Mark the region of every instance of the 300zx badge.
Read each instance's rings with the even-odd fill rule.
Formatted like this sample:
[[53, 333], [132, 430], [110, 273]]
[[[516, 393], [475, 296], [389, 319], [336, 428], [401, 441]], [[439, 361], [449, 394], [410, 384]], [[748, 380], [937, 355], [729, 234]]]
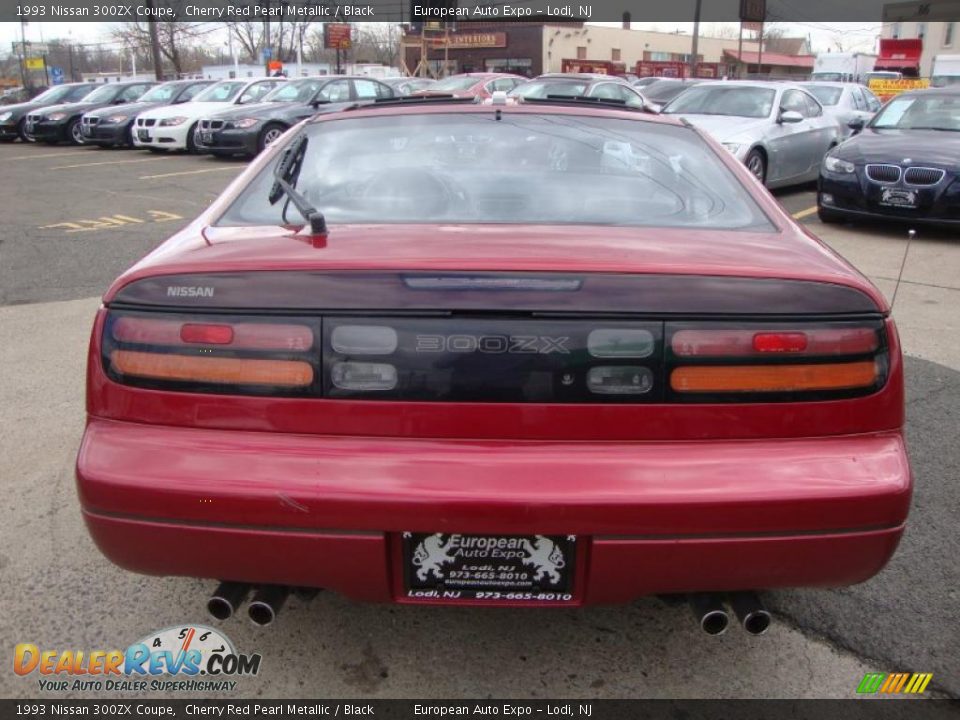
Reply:
[[416, 352], [442, 352], [465, 353], [476, 352], [496, 354], [506, 353], [521, 354], [569, 354], [570, 350], [566, 346], [570, 339], [568, 336], [508, 335], [481, 335], [457, 334], [453, 335], [421, 334], [416, 336]]

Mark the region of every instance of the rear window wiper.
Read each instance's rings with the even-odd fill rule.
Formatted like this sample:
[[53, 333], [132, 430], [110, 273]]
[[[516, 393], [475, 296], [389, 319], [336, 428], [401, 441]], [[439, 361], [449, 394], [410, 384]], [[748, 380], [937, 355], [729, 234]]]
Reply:
[[308, 143], [307, 134], [302, 134], [291, 142], [274, 169], [274, 182], [267, 200], [274, 206], [285, 194], [287, 198], [282, 212], [281, 221], [286, 224], [286, 213], [288, 205], [292, 203], [304, 218], [309, 222], [311, 234], [316, 235], [326, 235], [327, 229], [324, 215], [310, 203], [308, 199], [295, 188], [302, 167]]

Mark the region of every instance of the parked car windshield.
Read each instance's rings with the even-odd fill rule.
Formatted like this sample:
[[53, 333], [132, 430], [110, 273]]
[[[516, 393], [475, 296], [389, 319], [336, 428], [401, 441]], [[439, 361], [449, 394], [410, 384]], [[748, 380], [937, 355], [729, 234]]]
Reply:
[[545, 98], [552, 95], [582, 96], [590, 83], [584, 81], [552, 79], [550, 80], [535, 80], [519, 85], [507, 94], [512, 97], [531, 98]]
[[664, 104], [673, 99], [686, 90], [694, 86], [694, 83], [678, 81], [657, 81], [646, 86], [642, 91], [645, 98], [650, 101], [660, 104]]
[[[61, 87], [51, 87], [38, 95], [30, 102], [43, 103], [56, 103], [68, 100], [71, 93], [79, 91], [77, 87], [59, 86]], [[86, 87], [83, 94], [89, 94], [89, 87]]]
[[686, 114], [717, 115], [759, 118], [767, 117], [771, 114], [776, 94], [774, 89], [755, 87], [741, 87], [717, 85], [699, 85], [691, 88], [670, 102], [663, 110], [663, 114]]
[[297, 80], [282, 84], [263, 97], [262, 102], [295, 102], [306, 103], [310, 101], [324, 84], [324, 80]]
[[448, 93], [468, 90], [479, 82], [480, 78], [472, 76], [452, 76], [433, 84], [428, 88], [431, 92], [444, 93]]
[[908, 130], [926, 129], [948, 131], [960, 131], [960, 95], [942, 95], [932, 94], [895, 97], [878, 113], [870, 124], [872, 129], [895, 129]]
[[[355, 117], [311, 124], [304, 129], [308, 142], [296, 188], [333, 223], [474, 223], [573, 224], [718, 228], [770, 228], [769, 222], [743, 186], [697, 133], [681, 126], [613, 118], [557, 114], [499, 112]], [[267, 199], [273, 185], [273, 162], [263, 169], [217, 223], [231, 226], [280, 225], [304, 223], [294, 207], [282, 200], [271, 207]]]
[[807, 85], [806, 88], [822, 105], [827, 106], [838, 105], [843, 89], [830, 86], [818, 85]]
[[95, 90], [84, 97], [84, 101], [90, 103], [94, 103], [109, 102], [113, 100], [123, 88], [118, 88], [118, 85], [113, 84], [99, 87]]
[[193, 102], [228, 102], [237, 96], [246, 83], [240, 81], [236, 82], [221, 82], [211, 86], [193, 98]]
[[179, 85], [172, 83], [165, 83], [151, 89], [139, 98], [138, 102], [167, 102], [172, 99], [177, 92]]

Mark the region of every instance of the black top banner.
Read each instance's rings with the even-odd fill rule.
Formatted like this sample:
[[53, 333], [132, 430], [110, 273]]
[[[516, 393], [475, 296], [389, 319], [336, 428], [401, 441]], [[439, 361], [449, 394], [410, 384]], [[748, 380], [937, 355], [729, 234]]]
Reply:
[[[255, 21], [382, 22], [468, 22], [472, 21], [529, 22], [582, 22], [586, 21], [685, 22], [694, 20], [698, 0], [674, 0], [666, 4], [660, 0], [513, 0], [507, 3], [487, 0], [379, 0], [340, 2], [323, 0], [104, 0], [0, 0], [0, 21], [57, 22], [116, 22], [154, 20], [166, 22]], [[754, 22], [760, 17], [769, 22], [852, 22], [947, 21], [960, 20], [960, 3], [956, 0], [925, 0], [893, 2], [873, 0], [700, 0], [700, 20], [705, 22], [749, 20]]]

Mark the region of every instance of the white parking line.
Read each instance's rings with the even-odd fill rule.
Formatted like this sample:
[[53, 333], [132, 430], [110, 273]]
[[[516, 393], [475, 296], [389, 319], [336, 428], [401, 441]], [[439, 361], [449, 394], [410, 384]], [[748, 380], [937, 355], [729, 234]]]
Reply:
[[76, 156], [91, 152], [92, 148], [77, 150], [72, 152], [54, 153], [32, 154], [30, 155], [16, 156], [9, 158], [1, 158], [5, 161], [25, 160], [32, 159], [38, 159], [54, 157], [72, 156]]
[[235, 166], [223, 166], [225, 167], [220, 167], [197, 170], [176, 172], [144, 176], [137, 178], [140, 180], [144, 180], [165, 178], [177, 176], [200, 174], [207, 173], [231, 170], [238, 171], [243, 170], [245, 166], [241, 167]]
[[149, 157], [132, 160], [121, 160], [98, 162], [77, 164], [62, 166], [56, 166], [49, 169], [53, 170], [68, 169], [107, 165], [138, 163], [161, 161], [176, 159], [172, 157]]

